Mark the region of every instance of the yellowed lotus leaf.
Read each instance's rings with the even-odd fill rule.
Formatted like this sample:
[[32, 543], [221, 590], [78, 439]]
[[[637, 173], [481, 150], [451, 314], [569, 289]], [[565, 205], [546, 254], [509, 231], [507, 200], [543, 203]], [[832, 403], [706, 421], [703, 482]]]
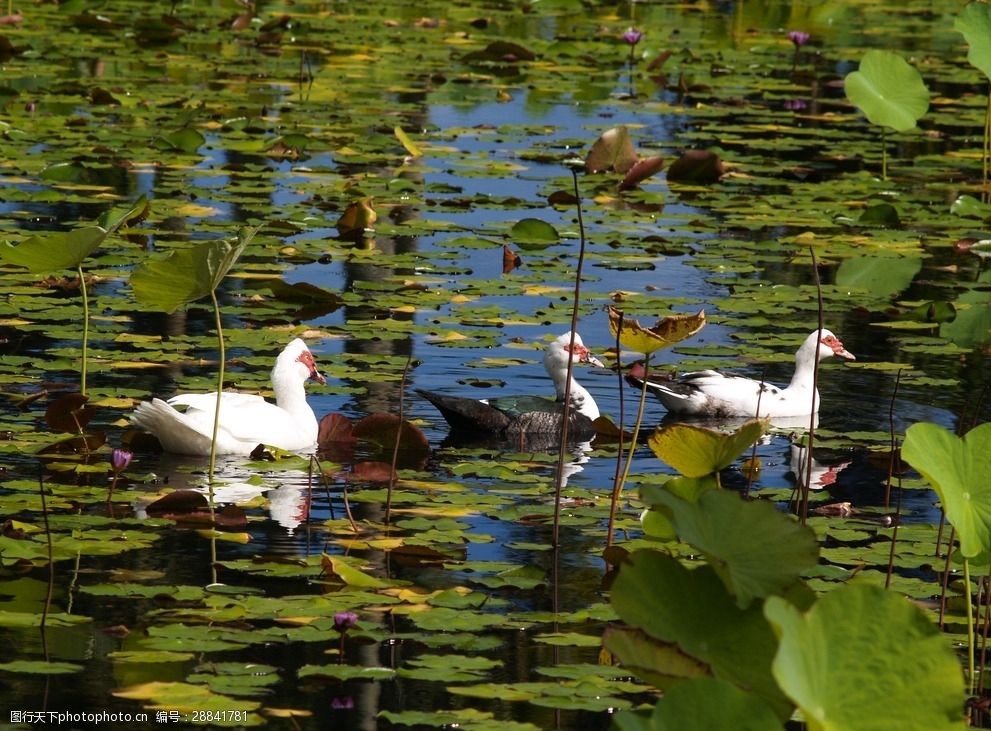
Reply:
[[465, 335], [452, 330], [443, 334], [432, 334], [427, 336], [426, 339], [429, 342], [437, 342], [452, 341], [465, 340], [470, 339]]
[[293, 626], [305, 626], [310, 624], [319, 617], [314, 616], [301, 616], [297, 617], [276, 617], [274, 621], [279, 624], [283, 624]]
[[134, 400], [130, 398], [116, 397], [106, 397], [101, 399], [89, 402], [93, 406], [97, 406], [107, 408], [132, 408], [135, 404]]
[[313, 715], [311, 711], [303, 709], [279, 708], [266, 707], [262, 709], [262, 713], [267, 716], [279, 718], [309, 717]]
[[424, 154], [421, 149], [408, 135], [401, 127], [397, 126], [394, 129], [394, 134], [409, 154], [413, 157], [420, 157]]
[[[408, 489], [419, 490], [425, 490], [437, 492], [464, 492], [467, 488], [462, 484], [451, 482], [445, 482], [409, 479], [402, 482]], [[482, 359], [483, 363], [486, 360]]]
[[209, 539], [214, 539], [236, 543], [246, 544], [251, 541], [251, 535], [245, 532], [237, 533], [208, 529], [196, 530], [201, 537]]
[[478, 511], [463, 507], [450, 506], [446, 508], [416, 508], [392, 509], [393, 514], [418, 515], [434, 517], [453, 517], [453, 518], [477, 515]]
[[[432, 610], [432, 606], [423, 602], [422, 604], [409, 604], [384, 606], [378, 611], [387, 612], [396, 615], [409, 615]], [[372, 607], [365, 607], [369, 611], [377, 611]]]
[[138, 361], [123, 360], [121, 361], [114, 361], [108, 364], [111, 369], [156, 369], [169, 368], [173, 367], [174, 363], [162, 362]]
[[541, 285], [530, 285], [524, 286], [522, 290], [523, 294], [530, 296], [540, 296], [550, 294], [565, 292], [570, 292], [573, 290], [569, 287], [565, 287], [553, 285]]
[[202, 218], [219, 214], [220, 210], [218, 208], [190, 203], [179, 206], [176, 210], [174, 214], [181, 216]]
[[238, 699], [212, 692], [204, 685], [196, 685], [180, 682], [171, 682], [153, 681], [146, 683], [132, 686], [111, 692], [114, 696], [149, 702], [147, 707], [153, 710], [165, 710], [185, 712], [216, 710], [232, 710], [253, 711], [261, 704], [255, 700]]
[[[683, 314], [667, 316], [657, 321], [653, 327], [645, 328], [637, 320], [620, 315], [620, 311], [613, 307], [609, 307], [608, 311], [610, 331], [615, 338], [618, 332], [620, 343], [625, 347], [639, 353], [647, 354], [682, 341], [700, 331], [705, 324], [704, 309], [693, 315]], [[622, 317], [622, 329], [620, 333], [620, 323]]]

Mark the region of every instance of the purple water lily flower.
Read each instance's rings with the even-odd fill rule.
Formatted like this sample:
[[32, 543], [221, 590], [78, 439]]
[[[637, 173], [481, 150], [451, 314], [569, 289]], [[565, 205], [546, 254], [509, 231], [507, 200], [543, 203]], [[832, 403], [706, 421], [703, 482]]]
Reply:
[[341, 696], [332, 698], [331, 703], [331, 708], [335, 710], [350, 710], [354, 708], [354, 700], [352, 696]]
[[808, 105], [807, 102], [801, 99], [790, 99], [783, 102], [783, 108], [792, 111], [801, 111], [806, 109]]
[[810, 34], [804, 31], [792, 30], [787, 33], [788, 39], [797, 47], [804, 46], [810, 39]]
[[111, 454], [111, 465], [114, 472], [119, 473], [126, 469], [129, 465], [133, 457], [133, 453], [124, 449], [114, 448]]
[[342, 634], [346, 632], [347, 630], [356, 626], [358, 621], [358, 616], [355, 612], [348, 611], [334, 613], [334, 629]]
[[632, 27], [623, 33], [621, 37], [623, 41], [633, 46], [639, 43], [643, 36], [643, 33], [637, 29]]

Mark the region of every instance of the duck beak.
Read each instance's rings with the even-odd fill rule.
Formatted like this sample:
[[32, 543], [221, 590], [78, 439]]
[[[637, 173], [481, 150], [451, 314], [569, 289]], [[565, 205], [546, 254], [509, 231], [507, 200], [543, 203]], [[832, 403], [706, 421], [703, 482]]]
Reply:
[[843, 344], [837, 337], [827, 338], [829, 337], [823, 339], [823, 343], [832, 349], [834, 356], [841, 358], [845, 360], [855, 361], [856, 357], [844, 348]]
[[603, 368], [605, 367], [603, 363], [593, 355], [590, 352], [587, 347], [576, 345], [575, 348], [575, 354], [579, 356], [578, 362], [591, 364], [591, 365]]
[[301, 363], [309, 369], [309, 373], [308, 380], [313, 380], [324, 386], [326, 382], [325, 377], [320, 373], [315, 360], [311, 353], [306, 349], [296, 360]]

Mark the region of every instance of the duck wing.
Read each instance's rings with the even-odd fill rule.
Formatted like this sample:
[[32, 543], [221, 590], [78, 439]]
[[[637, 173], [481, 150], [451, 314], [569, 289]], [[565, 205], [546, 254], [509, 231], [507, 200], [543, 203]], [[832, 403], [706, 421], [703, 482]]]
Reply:
[[[248, 454], [260, 443], [291, 451], [309, 448], [315, 441], [315, 421], [312, 435], [305, 433], [294, 415], [257, 395], [223, 392], [220, 399], [220, 417], [217, 433], [217, 451], [223, 454]], [[154, 398], [152, 402], [139, 404], [133, 419], [134, 423], [155, 435], [167, 451], [200, 455], [209, 454], [212, 437], [217, 393], [204, 394], [182, 394], [165, 401]]]
[[461, 430], [477, 433], [501, 433], [508, 427], [512, 420], [510, 416], [496, 407], [480, 400], [453, 396], [417, 389], [415, 392], [434, 405], [451, 427], [456, 430]]

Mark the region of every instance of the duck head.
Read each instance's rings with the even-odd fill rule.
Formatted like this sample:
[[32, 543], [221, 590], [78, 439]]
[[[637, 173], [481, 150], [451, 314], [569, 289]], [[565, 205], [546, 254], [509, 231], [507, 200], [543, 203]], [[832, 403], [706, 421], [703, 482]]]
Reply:
[[547, 371], [551, 373], [560, 369], [566, 370], [569, 358], [575, 363], [588, 363], [595, 366], [604, 367], [604, 364], [595, 357], [584, 344], [580, 336], [575, 332], [573, 348], [571, 342], [571, 331], [558, 337], [547, 346], [544, 357], [544, 364]]
[[851, 361], [856, 360], [855, 356], [844, 348], [842, 341], [829, 330], [824, 329], [820, 332], [812, 333], [807, 341], [810, 344], [816, 340], [819, 335], [818, 354], [818, 358], [820, 361], [824, 358], [836, 356], [842, 359]]
[[278, 357], [273, 372], [273, 381], [276, 373], [295, 373], [300, 381], [313, 380], [321, 384], [327, 383], [325, 377], [319, 372], [315, 359], [302, 339], [297, 338], [290, 342]]

